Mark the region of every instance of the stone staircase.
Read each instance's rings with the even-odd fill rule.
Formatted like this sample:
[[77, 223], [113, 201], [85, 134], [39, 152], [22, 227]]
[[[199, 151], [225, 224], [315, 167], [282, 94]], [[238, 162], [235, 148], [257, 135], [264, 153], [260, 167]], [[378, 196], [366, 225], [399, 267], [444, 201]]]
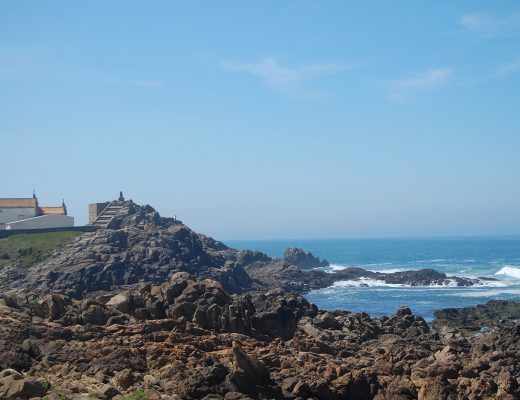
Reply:
[[97, 217], [90, 225], [98, 227], [102, 229], [106, 229], [111, 221], [114, 217], [124, 206], [123, 202], [115, 201], [111, 201], [107, 206]]

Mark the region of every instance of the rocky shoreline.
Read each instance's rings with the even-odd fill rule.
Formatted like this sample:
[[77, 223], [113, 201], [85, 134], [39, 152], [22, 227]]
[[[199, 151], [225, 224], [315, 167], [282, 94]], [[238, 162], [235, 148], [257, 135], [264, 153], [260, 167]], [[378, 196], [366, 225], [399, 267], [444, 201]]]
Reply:
[[108, 229], [84, 234], [71, 244], [53, 253], [47, 260], [27, 271], [5, 266], [0, 271], [0, 399], [46, 398], [50, 399], [328, 399], [515, 399], [520, 397], [520, 303], [496, 302], [468, 309], [439, 311], [430, 325], [404, 305], [393, 315], [373, 319], [367, 314], [344, 311], [324, 312], [301, 296], [308, 290], [329, 286], [339, 280], [375, 279], [414, 286], [439, 285], [472, 286], [482, 281], [448, 276], [433, 270], [411, 271], [383, 274], [352, 267], [332, 274], [312, 268], [326, 267], [329, 263], [299, 249], [288, 249], [283, 259], [274, 259], [256, 251], [230, 249], [222, 243], [160, 216], [152, 207], [127, 202]]
[[317, 258], [301, 249], [293, 248], [287, 249], [283, 259], [275, 259], [257, 251], [231, 249], [224, 244], [202, 234], [198, 234], [173, 219], [161, 217], [151, 206], [140, 206], [130, 201], [111, 222], [112, 228], [86, 233], [71, 244], [51, 254], [50, 258], [27, 271], [14, 267], [0, 269], [0, 290], [8, 292], [15, 286], [16, 290], [33, 291], [43, 294], [58, 292], [73, 298], [80, 299], [92, 293], [127, 288], [141, 283], [156, 284], [164, 282], [173, 272], [187, 272], [201, 279], [213, 279], [221, 283], [228, 292], [233, 293], [280, 288], [301, 293], [330, 286], [335, 282], [345, 280], [375, 279], [389, 283], [416, 286], [471, 286], [481, 284], [483, 279], [471, 279], [459, 277], [448, 277], [442, 273], [429, 269], [387, 273], [374, 272], [358, 268], [348, 268], [330, 273], [315, 268], [328, 266], [328, 262]]

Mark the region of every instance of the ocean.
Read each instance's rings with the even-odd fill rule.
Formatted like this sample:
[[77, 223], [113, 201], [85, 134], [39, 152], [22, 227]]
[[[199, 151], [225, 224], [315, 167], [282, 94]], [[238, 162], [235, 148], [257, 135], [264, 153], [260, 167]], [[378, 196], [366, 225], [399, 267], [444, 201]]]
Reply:
[[308, 300], [323, 309], [330, 310], [340, 309], [355, 312], [366, 312], [374, 317], [393, 314], [401, 305], [408, 305], [414, 313], [422, 316], [427, 320], [433, 319], [435, 310], [445, 308], [470, 306], [483, 303], [493, 299], [507, 299], [520, 301], [520, 237], [474, 237], [470, 238], [428, 238], [354, 239], [300, 240], [225, 241], [232, 248], [259, 250], [272, 257], [282, 257], [286, 247], [300, 247], [320, 258], [328, 260], [331, 265], [324, 270], [330, 272], [347, 267], [360, 267], [368, 270], [386, 272], [432, 268], [449, 276], [472, 277], [488, 277], [497, 279], [482, 286], [470, 287], [435, 286], [419, 287], [386, 284], [382, 281], [366, 280], [362, 282], [346, 281], [336, 282], [332, 287], [311, 291], [305, 295]]

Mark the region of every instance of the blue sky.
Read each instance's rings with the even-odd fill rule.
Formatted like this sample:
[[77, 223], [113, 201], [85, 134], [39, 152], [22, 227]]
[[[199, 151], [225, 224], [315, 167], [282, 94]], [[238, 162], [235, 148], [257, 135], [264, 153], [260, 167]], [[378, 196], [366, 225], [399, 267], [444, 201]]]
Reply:
[[59, 204], [64, 197], [78, 225], [87, 221], [87, 203], [115, 198], [120, 189], [137, 202], [151, 204], [164, 215], [176, 215], [193, 228], [221, 239], [460, 235], [519, 235], [520, 227], [520, 4], [516, 1], [449, 1], [356, 2], [338, 1], [188, 2], [88, 1], [1, 1], [0, 6], [0, 197], [30, 196], [34, 187], [42, 203]]

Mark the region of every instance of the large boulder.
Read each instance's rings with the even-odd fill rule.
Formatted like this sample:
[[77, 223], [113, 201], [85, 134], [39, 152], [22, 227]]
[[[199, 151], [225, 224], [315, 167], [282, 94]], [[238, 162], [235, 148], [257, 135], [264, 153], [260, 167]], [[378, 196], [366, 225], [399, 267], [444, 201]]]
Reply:
[[130, 313], [133, 307], [133, 297], [130, 291], [126, 291], [128, 292], [123, 292], [116, 295], [111, 298], [105, 305], [116, 308], [119, 311], [123, 313]]

